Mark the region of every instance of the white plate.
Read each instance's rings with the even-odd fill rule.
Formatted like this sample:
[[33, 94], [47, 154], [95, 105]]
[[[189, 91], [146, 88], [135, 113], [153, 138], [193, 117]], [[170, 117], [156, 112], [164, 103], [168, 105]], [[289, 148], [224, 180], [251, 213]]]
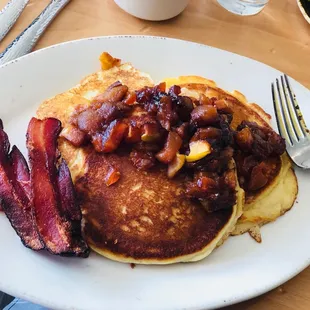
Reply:
[[[129, 265], [110, 261], [92, 253], [89, 259], [77, 259], [56, 257], [43, 253], [36, 253], [24, 248], [4, 215], [0, 215], [0, 289], [8, 293], [54, 309], [109, 309], [201, 309], [218, 307], [241, 301], [263, 293], [279, 285], [294, 276], [310, 264], [309, 185], [310, 174], [298, 170], [299, 190], [298, 202], [293, 209], [274, 223], [266, 225], [262, 230], [263, 244], [258, 244], [247, 235], [229, 238], [227, 242], [206, 259], [197, 263], [166, 266], [137, 266], [132, 270]], [[197, 44], [178, 40], [152, 37], [105, 37], [88, 39], [66, 43], [44, 49], [14, 61], [0, 68], [0, 115], [12, 141], [25, 151], [25, 134], [28, 122], [42, 100], [66, 90], [77, 83], [86, 75], [100, 69], [98, 57], [102, 51], [108, 51], [114, 56], [133, 63], [140, 70], [150, 73], [155, 80], [170, 76], [193, 74], [207, 77], [216, 81], [219, 86], [227, 90], [237, 89], [245, 94], [250, 101], [257, 103], [273, 116], [270, 83], [279, 76], [280, 72], [258, 62], [228, 52]], [[291, 81], [307, 122], [310, 124], [310, 103], [309, 91], [297, 82]]]

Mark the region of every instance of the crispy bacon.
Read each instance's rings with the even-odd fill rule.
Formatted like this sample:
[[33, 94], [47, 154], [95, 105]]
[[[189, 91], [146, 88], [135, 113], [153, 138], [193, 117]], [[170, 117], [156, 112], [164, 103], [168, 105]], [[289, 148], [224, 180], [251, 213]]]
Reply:
[[72, 241], [73, 255], [79, 254], [76, 256], [87, 257], [89, 253], [88, 245], [85, 242], [81, 237], [82, 233], [81, 228], [82, 213], [77, 201], [71, 176], [70, 171], [65, 161], [63, 159], [59, 165], [57, 178], [58, 188], [60, 199], [60, 211], [62, 215], [67, 221], [71, 223], [72, 231]]
[[32, 118], [28, 126], [27, 139], [27, 145], [31, 169], [32, 196], [33, 198], [33, 212], [40, 236], [47, 248], [51, 253], [69, 256], [76, 256], [87, 257], [89, 253], [89, 249], [83, 240], [80, 234], [80, 222], [77, 207], [74, 203], [72, 193], [73, 189], [65, 163], [63, 161], [58, 172], [56, 167], [57, 157], [57, 139], [61, 129], [61, 124], [59, 120], [51, 118], [40, 120]]
[[[29, 188], [29, 183], [30, 179], [29, 172], [26, 161], [15, 145], [9, 155], [10, 144], [7, 136], [3, 129], [0, 129], [0, 191], [1, 205], [12, 226], [25, 246], [34, 250], [40, 250], [44, 248], [44, 246], [40, 238], [35, 224], [32, 215]], [[3, 127], [1, 121], [1, 128]]]
[[28, 165], [24, 157], [17, 147], [13, 146], [10, 154], [12, 169], [12, 179], [13, 185], [15, 182], [15, 188], [19, 187], [20, 191], [22, 191], [24, 196], [26, 194], [26, 198], [30, 203], [31, 199], [31, 189], [30, 174]]
[[60, 199], [60, 205], [62, 214], [70, 221], [81, 221], [82, 217], [81, 211], [79, 205], [78, 207], [77, 201], [75, 195], [73, 183], [71, 177], [70, 171], [65, 161], [63, 158], [58, 168], [57, 180]]

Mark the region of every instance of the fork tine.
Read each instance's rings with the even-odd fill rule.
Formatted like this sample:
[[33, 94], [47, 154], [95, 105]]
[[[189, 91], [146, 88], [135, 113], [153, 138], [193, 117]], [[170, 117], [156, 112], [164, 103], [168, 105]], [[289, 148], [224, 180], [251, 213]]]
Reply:
[[299, 126], [298, 125], [298, 120], [294, 111], [287, 89], [285, 85], [283, 76], [280, 77], [282, 89], [281, 95], [283, 94], [284, 99], [282, 102], [283, 108], [285, 111], [285, 115], [286, 125], [287, 127], [292, 140], [296, 142], [300, 140], [301, 136], [303, 136], [303, 134]]
[[[298, 142], [298, 139], [294, 129], [293, 123], [288, 110], [287, 98], [286, 98], [283, 85], [282, 84], [282, 88], [280, 87], [280, 83], [278, 79], [276, 79], [276, 83], [278, 92], [279, 99], [281, 107], [284, 117], [284, 121], [288, 136], [289, 136], [292, 145], [294, 142]], [[283, 82], [281, 78], [281, 80], [281, 85]]]
[[286, 90], [285, 88], [286, 93], [288, 92], [290, 100], [290, 104], [288, 104], [288, 105], [292, 119], [294, 119], [295, 130], [297, 135], [299, 139], [306, 136], [309, 131], [305, 123], [303, 116], [301, 112], [295, 95], [289, 82], [287, 75], [284, 75], [285, 85], [286, 83]]
[[[284, 119], [283, 111], [282, 106], [279, 102], [277, 94], [274, 83], [271, 84], [272, 95], [275, 113], [278, 127], [280, 135], [289, 143], [292, 145], [292, 142], [289, 135], [288, 134], [286, 126]], [[279, 95], [279, 99], [281, 100], [280, 97]]]

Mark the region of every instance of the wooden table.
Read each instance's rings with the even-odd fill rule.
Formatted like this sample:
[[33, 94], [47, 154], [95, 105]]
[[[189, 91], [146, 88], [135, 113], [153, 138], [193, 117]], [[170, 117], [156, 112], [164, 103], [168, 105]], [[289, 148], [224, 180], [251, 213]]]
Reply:
[[[310, 89], [310, 26], [303, 18], [298, 8], [295, 0], [271, 0], [265, 10], [256, 16], [248, 17], [236, 16], [227, 12], [218, 5], [215, 0], [192, 0], [186, 10], [179, 16], [171, 20], [163, 22], [150, 22], [137, 19], [127, 14], [118, 8], [112, 0], [72, 0], [65, 10], [54, 21], [38, 44], [37, 49], [65, 41], [94, 36], [126, 34], [133, 34], [163, 36], [173, 37], [202, 43], [237, 53], [258, 60], [276, 68], [288, 74]], [[273, 291], [252, 300], [227, 308], [227, 310], [260, 310], [290, 310], [306, 310], [310, 309], [310, 267], [298, 276]], [[9, 34], [0, 45], [1, 50], [39, 14], [49, 1], [45, 0], [30, 0], [29, 4], [16, 24]], [[7, 0], [0, 0], [0, 9], [4, 6]]]

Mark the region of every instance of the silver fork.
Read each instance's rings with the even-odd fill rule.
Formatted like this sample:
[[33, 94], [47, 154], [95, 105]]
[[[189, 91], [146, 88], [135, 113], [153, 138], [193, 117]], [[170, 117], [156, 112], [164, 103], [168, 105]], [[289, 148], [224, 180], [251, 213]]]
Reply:
[[296, 96], [293, 91], [287, 76], [285, 75], [280, 77], [280, 81], [276, 78], [276, 82], [271, 84], [272, 91], [272, 95], [277, 122], [280, 134], [286, 141], [287, 151], [290, 157], [297, 166], [306, 169], [310, 169], [310, 137], [309, 130], [306, 125], [296, 98]]
[[28, 4], [29, 0], [12, 0], [7, 3], [7, 4], [0, 12], [0, 41], [3, 39], [15, 23], [16, 21], [23, 11], [26, 5]]
[[15, 39], [0, 55], [0, 66], [7, 62], [24, 55], [30, 52], [38, 40], [44, 32], [48, 26], [62, 9], [72, 0], [51, 0], [49, 4], [35, 20], [19, 35]]

